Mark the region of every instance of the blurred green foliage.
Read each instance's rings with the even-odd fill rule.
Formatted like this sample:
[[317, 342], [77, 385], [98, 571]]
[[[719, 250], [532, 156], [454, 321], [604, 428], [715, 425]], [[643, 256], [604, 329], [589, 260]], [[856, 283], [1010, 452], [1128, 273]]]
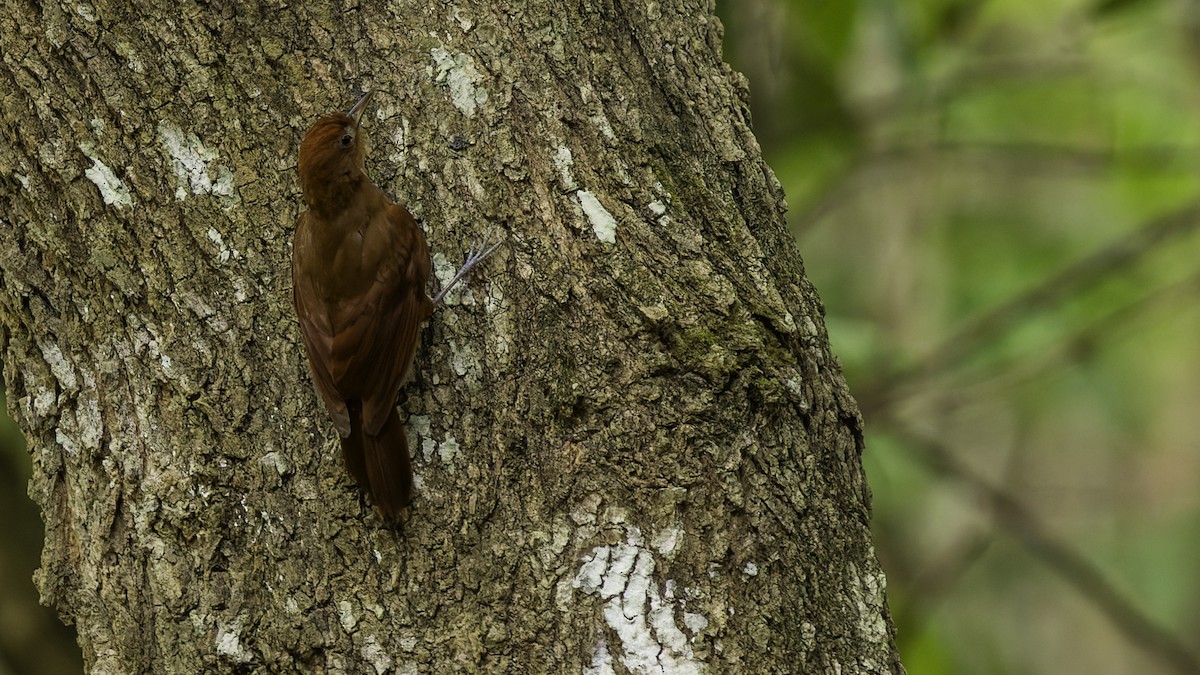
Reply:
[[790, 198], [790, 220], [809, 274], [824, 299], [831, 337], [869, 429], [866, 464], [875, 499], [875, 533], [906, 667], [913, 673], [1193, 673], [1200, 637], [1200, 414], [1200, 4], [1192, 0], [847, 0], [742, 0], [717, 6], [726, 28], [726, 59], [750, 77], [756, 135]]

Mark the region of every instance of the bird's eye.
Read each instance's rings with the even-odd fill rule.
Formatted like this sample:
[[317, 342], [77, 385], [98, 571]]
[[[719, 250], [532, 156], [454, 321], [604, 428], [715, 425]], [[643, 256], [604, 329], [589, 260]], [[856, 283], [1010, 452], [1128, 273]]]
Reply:
[[346, 148], [352, 144], [353, 140], [353, 136], [349, 134], [345, 134], [340, 138], [340, 143], [341, 147]]

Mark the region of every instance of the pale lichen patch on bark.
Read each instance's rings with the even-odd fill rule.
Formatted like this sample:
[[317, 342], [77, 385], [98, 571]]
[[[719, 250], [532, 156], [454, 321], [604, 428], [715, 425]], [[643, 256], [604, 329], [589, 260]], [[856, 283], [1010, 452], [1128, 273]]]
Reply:
[[214, 228], [210, 227], [206, 233], [208, 237], [218, 248], [218, 254], [217, 258], [220, 263], [224, 263], [229, 261], [231, 257], [236, 258], [239, 254], [238, 250], [227, 247], [220, 232]]
[[580, 206], [587, 217], [598, 239], [606, 243], [615, 243], [617, 222], [614, 216], [604, 206], [592, 192], [584, 190], [580, 190], [575, 193]]
[[176, 179], [176, 200], [185, 200], [189, 193], [197, 196], [209, 194], [223, 198], [221, 203], [227, 207], [236, 205], [238, 201], [234, 190], [233, 173], [225, 164], [216, 162], [218, 154], [206, 147], [194, 133], [186, 132], [171, 122], [163, 121], [158, 124], [159, 142], [170, 159], [170, 166]]
[[78, 388], [74, 366], [65, 357], [58, 344], [39, 340], [38, 345], [45, 360], [58, 384], [66, 390], [72, 391]]
[[399, 124], [392, 133], [391, 142], [393, 150], [388, 155], [388, 161], [394, 166], [403, 168], [407, 163], [408, 155], [408, 146], [411, 135], [410, 122], [408, 118], [401, 116], [399, 122]]
[[456, 439], [452, 436], [447, 436], [445, 440], [438, 445], [438, 455], [442, 462], [450, 466], [452, 471], [454, 460], [461, 456], [461, 449]]
[[[847, 591], [855, 602], [859, 611], [859, 619], [858, 630], [863, 639], [879, 644], [886, 644], [890, 638], [888, 627], [883, 610], [885, 606], [886, 579], [882, 571], [877, 568], [860, 573], [856, 564], [852, 562], [848, 564], [848, 578]], [[873, 547], [870, 552], [870, 559], [874, 558]]]
[[434, 65], [428, 69], [428, 74], [438, 83], [445, 83], [450, 90], [451, 100], [455, 107], [468, 117], [472, 117], [479, 106], [488, 101], [488, 90], [478, 85], [483, 81], [483, 77], [476, 68], [470, 56], [464, 53], [452, 53], [441, 46], [430, 49]]
[[85, 150], [85, 153], [94, 164], [84, 172], [86, 177], [96, 185], [105, 204], [117, 206], [118, 208], [132, 206], [133, 200], [128, 185], [123, 181], [104, 163], [99, 159], [93, 156]]
[[286, 456], [276, 451], [271, 450], [260, 457], [259, 461], [261, 465], [274, 469], [279, 476], [282, 477], [289, 475], [292, 471], [291, 463]]
[[614, 675], [613, 660], [606, 641], [602, 637], [597, 643], [594, 649], [592, 659], [590, 664], [584, 667], [583, 671], [583, 675]]
[[[558, 174], [559, 184], [562, 190], [567, 193], [574, 193], [579, 205], [591, 226], [598, 239], [606, 243], [615, 243], [615, 236], [617, 225], [616, 219], [592, 191], [581, 189], [573, 172], [574, 162], [572, 150], [564, 144], [557, 146], [551, 158], [551, 162]], [[631, 182], [625, 173], [626, 183]], [[619, 169], [617, 173], [623, 173], [623, 169]]]
[[683, 536], [683, 529], [676, 527], [666, 527], [656, 531], [651, 539], [651, 546], [661, 555], [665, 557], [671, 557], [679, 545]]
[[227, 625], [218, 625], [215, 641], [215, 646], [217, 653], [228, 657], [239, 663], [247, 663], [253, 659], [252, 654], [241, 645], [241, 634], [243, 627], [240, 620], [236, 620]]
[[478, 358], [473, 347], [469, 344], [465, 343], [460, 346], [452, 342], [451, 361], [451, 366], [456, 375], [460, 377], [466, 376], [474, 364], [478, 363]]
[[134, 47], [128, 42], [124, 40], [117, 40], [115, 44], [115, 51], [125, 62], [125, 66], [138, 75], [145, 73], [145, 67], [143, 62], [137, 54]]
[[[431, 257], [433, 275], [438, 279], [438, 289], [444, 288], [458, 271], [459, 266], [448, 259], [442, 252], [438, 251], [433, 253]], [[476, 297], [469, 287], [470, 280], [469, 278], [462, 281], [449, 291], [443, 299], [442, 304], [446, 306], [463, 305], [473, 305]]]
[[[620, 645], [619, 658], [625, 667], [635, 673], [656, 673], [660, 672], [701, 673], [702, 662], [696, 659], [691, 644], [699, 638], [708, 622], [702, 614], [684, 611], [683, 598], [677, 598], [675, 590], [679, 584], [669, 579], [661, 590], [654, 574], [656, 567], [655, 551], [669, 557], [683, 532], [670, 527], [658, 530], [648, 546], [638, 526], [623, 527], [624, 541], [596, 547], [584, 557], [571, 583], [585, 595], [598, 595], [605, 603], [602, 610], [605, 625]], [[692, 633], [691, 639], [679, 628], [675, 618], [677, 611], [684, 614], [685, 624]], [[577, 539], [585, 538], [594, 530], [589, 526], [581, 526]]]
[[377, 674], [381, 675], [393, 667], [393, 659], [388, 655], [387, 651], [378, 641], [376, 637], [372, 635], [367, 635], [360, 650], [361, 656], [369, 663], [373, 666]]
[[562, 182], [563, 190], [575, 190], [577, 186], [575, 183], [575, 174], [571, 171], [571, 167], [575, 165], [575, 159], [571, 155], [571, 149], [564, 145], [560, 145], [554, 152], [553, 160], [554, 168], [558, 169], [558, 178]]
[[339, 620], [343, 628], [347, 633], [352, 632], [357, 624], [358, 620], [351, 603], [346, 600], [342, 600], [337, 603]]
[[556, 150], [552, 160], [554, 165], [558, 172], [562, 188], [568, 191], [576, 189], [577, 185], [572, 171], [573, 163], [573, 158], [571, 150], [564, 145], [560, 145]]

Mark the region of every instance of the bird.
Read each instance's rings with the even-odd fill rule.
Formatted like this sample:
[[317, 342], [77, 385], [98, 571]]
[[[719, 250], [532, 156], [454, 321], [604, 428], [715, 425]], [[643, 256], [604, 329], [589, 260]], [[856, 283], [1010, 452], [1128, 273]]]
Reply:
[[489, 246], [490, 232], [467, 255], [463, 266], [433, 299], [425, 289], [431, 272], [431, 259], [425, 235], [405, 206], [394, 203], [365, 173], [367, 141], [361, 122], [372, 92], [365, 92], [347, 113], [337, 112], [319, 117], [305, 133], [299, 150], [298, 173], [306, 209], [297, 217], [293, 241], [292, 270], [293, 300], [314, 384], [338, 432], [346, 469], [386, 523], [400, 523], [413, 499], [413, 478], [406, 432], [396, 408], [396, 398], [411, 370], [421, 327], [457, 282], [498, 248], [500, 241]]

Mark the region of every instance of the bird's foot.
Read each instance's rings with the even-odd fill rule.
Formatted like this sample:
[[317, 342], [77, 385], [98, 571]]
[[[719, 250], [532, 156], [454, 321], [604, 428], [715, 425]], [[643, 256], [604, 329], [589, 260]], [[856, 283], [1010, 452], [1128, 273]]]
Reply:
[[438, 305], [455, 285], [464, 278], [469, 271], [496, 251], [503, 241], [499, 240], [491, 244], [491, 239], [495, 229], [493, 225], [482, 238], [478, 239], [468, 252], [462, 266], [454, 276], [438, 293], [432, 300], [434, 306]]

